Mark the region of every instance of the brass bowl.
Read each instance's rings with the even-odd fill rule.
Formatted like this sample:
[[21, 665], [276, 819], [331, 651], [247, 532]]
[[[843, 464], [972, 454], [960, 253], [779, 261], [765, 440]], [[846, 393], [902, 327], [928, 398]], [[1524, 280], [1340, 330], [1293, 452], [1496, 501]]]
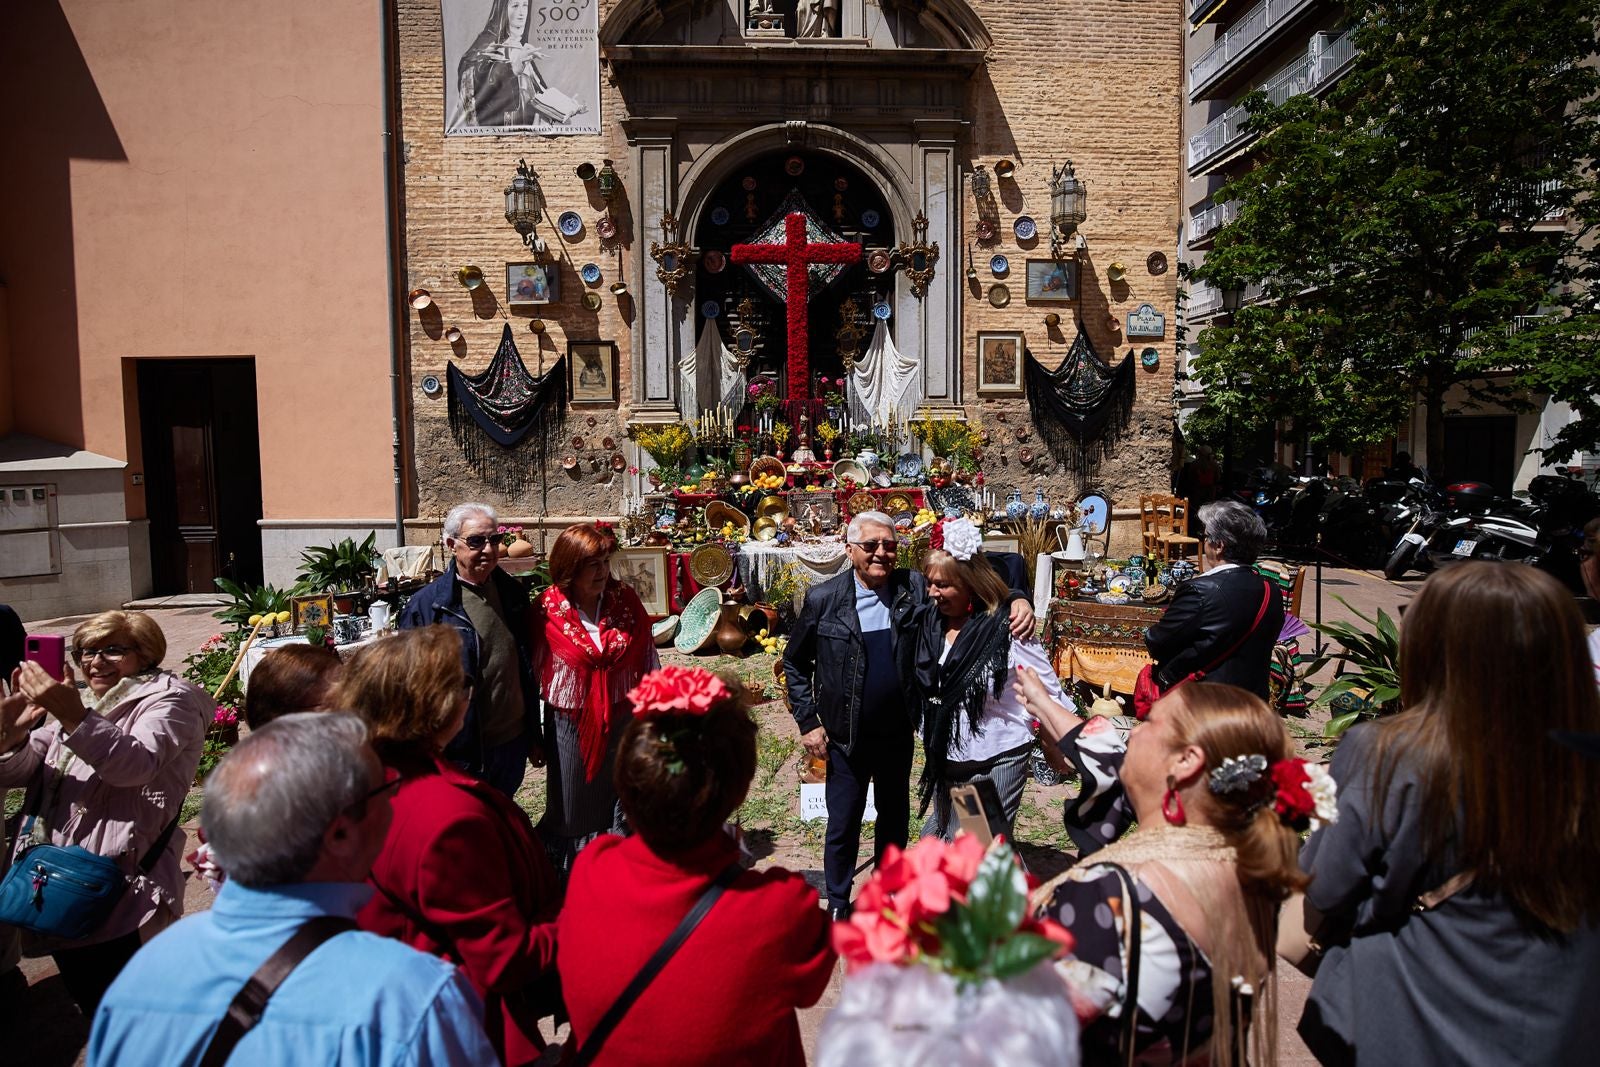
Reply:
[[757, 517], [771, 517], [779, 519], [787, 515], [788, 508], [786, 498], [776, 495], [769, 495], [762, 498], [757, 505], [756, 512]]
[[774, 539], [778, 532], [778, 522], [770, 516], [762, 516], [755, 521], [752, 528], [752, 537], [758, 541], [769, 541]]

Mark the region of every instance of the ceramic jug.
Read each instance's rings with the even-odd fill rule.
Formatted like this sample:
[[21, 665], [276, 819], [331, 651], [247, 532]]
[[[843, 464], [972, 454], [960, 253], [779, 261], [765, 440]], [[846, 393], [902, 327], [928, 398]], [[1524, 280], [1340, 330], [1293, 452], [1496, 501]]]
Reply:
[[1023, 500], [1021, 490], [1014, 489], [1009, 494], [1005, 510], [1006, 515], [1009, 520], [1015, 521], [1020, 520], [1028, 514], [1028, 507]]
[[1034, 501], [1027, 511], [1032, 519], [1042, 521], [1048, 518], [1049, 512], [1049, 507], [1042, 488], [1036, 488]]

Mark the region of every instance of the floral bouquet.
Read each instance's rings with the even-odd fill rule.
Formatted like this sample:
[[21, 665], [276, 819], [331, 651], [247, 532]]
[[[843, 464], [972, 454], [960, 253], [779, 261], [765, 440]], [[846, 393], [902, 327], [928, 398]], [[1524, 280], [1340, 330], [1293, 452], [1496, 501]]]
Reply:
[[875, 962], [902, 966], [921, 965], [965, 983], [1012, 979], [1070, 951], [1074, 940], [1067, 930], [1051, 920], [1030, 918], [1028, 911], [1029, 882], [1009, 844], [998, 838], [987, 850], [974, 836], [962, 834], [952, 843], [927, 837], [903, 852], [891, 844], [877, 872], [860, 893], [850, 921], [834, 924], [833, 941], [850, 974]]
[[749, 401], [757, 412], [767, 412], [774, 411], [781, 406], [781, 400], [778, 395], [775, 383], [770, 380], [763, 379], [748, 385], [747, 396]]

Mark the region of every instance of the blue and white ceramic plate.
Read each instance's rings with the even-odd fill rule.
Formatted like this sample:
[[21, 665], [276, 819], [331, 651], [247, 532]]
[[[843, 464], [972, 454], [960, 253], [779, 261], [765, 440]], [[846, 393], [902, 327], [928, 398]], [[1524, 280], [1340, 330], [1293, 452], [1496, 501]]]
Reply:
[[922, 469], [921, 457], [913, 453], [906, 453], [898, 457], [895, 466], [895, 474], [900, 477], [908, 479], [915, 479], [920, 476]]
[[1002, 254], [996, 254], [991, 258], [990, 267], [992, 273], [998, 276], [1007, 274], [1009, 270], [1009, 263], [1007, 257]]
[[879, 301], [873, 305], [873, 314], [875, 318], [881, 321], [887, 321], [891, 316], [891, 308], [887, 301]]
[[1140, 356], [1141, 364], [1147, 368], [1155, 368], [1159, 363], [1159, 350], [1154, 347], [1146, 347], [1141, 351]]
[[714, 225], [721, 226], [726, 225], [730, 219], [730, 214], [727, 208], [722, 206], [716, 206], [711, 213], [711, 220]]
[[716, 300], [705, 300], [701, 306], [701, 311], [703, 316], [708, 319], [716, 319], [720, 314], [720, 306]]
[[563, 235], [569, 238], [575, 237], [583, 230], [583, 222], [581, 216], [573, 211], [566, 211], [558, 217], [558, 228]]
[[861, 212], [860, 217], [860, 222], [863, 227], [867, 229], [872, 229], [877, 227], [881, 220], [880, 214], [876, 210], [868, 209]]
[[597, 264], [593, 263], [585, 263], [580, 270], [580, 275], [583, 281], [588, 284], [596, 284], [601, 280], [602, 274], [601, 270]]
[[1014, 223], [1014, 233], [1019, 240], [1032, 240], [1037, 234], [1037, 228], [1034, 218], [1025, 215], [1016, 219]]

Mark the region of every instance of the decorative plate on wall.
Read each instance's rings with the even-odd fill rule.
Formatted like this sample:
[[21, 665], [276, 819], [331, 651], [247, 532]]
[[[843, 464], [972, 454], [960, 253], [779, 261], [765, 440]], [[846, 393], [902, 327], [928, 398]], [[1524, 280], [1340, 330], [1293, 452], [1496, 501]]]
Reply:
[[863, 227], [869, 229], [877, 228], [881, 220], [880, 213], [872, 209], [868, 209], [861, 212], [860, 217], [860, 222]]
[[429, 375], [422, 378], [421, 387], [425, 395], [431, 398], [439, 395], [442, 391], [440, 380], [435, 375]]
[[991, 305], [998, 308], [1007, 306], [1010, 301], [1009, 289], [1006, 285], [997, 283], [989, 288], [988, 299]]
[[879, 301], [874, 304], [872, 310], [875, 319], [882, 321], [886, 321], [891, 317], [892, 311], [888, 302], [884, 301]]
[[1142, 365], [1147, 368], [1153, 368], [1159, 365], [1159, 350], [1153, 346], [1144, 348], [1140, 354], [1140, 360]]
[[1150, 254], [1147, 258], [1147, 269], [1150, 274], [1155, 275], [1164, 274], [1168, 268], [1168, 262], [1164, 253], [1158, 251]]
[[785, 171], [789, 176], [796, 177], [802, 174], [805, 169], [805, 162], [800, 156], [791, 156], [785, 162]]
[[596, 232], [602, 240], [608, 241], [616, 236], [616, 226], [613, 220], [608, 217], [601, 217], [596, 224]]
[[726, 257], [720, 250], [712, 249], [706, 251], [702, 257], [702, 262], [708, 272], [714, 274], [720, 274], [726, 267]]
[[988, 219], [979, 219], [976, 224], [976, 236], [980, 242], [985, 242], [992, 241], [996, 235], [996, 228], [993, 222]]
[[1023, 215], [1015, 220], [1013, 228], [1017, 238], [1024, 241], [1033, 239], [1037, 234], [1037, 227], [1034, 219], [1030, 216]]
[[729, 210], [723, 206], [716, 206], [711, 213], [711, 220], [714, 225], [721, 226], [728, 224], [730, 216]]
[[602, 299], [599, 293], [591, 291], [584, 294], [582, 301], [585, 308], [592, 311], [600, 309], [602, 305]]
[[717, 301], [708, 299], [702, 303], [701, 308], [702, 315], [708, 319], [716, 319], [720, 314], [720, 306]]
[[993, 274], [999, 276], [1007, 274], [1009, 270], [1009, 262], [1007, 257], [1002, 254], [996, 254], [991, 259], [990, 264], [990, 268]]
[[591, 262], [583, 265], [580, 269], [580, 276], [584, 282], [591, 285], [596, 284], [601, 281], [602, 275], [601, 268], [596, 264]]
[[566, 211], [559, 216], [558, 227], [561, 233], [568, 238], [576, 237], [583, 230], [583, 221], [576, 211]]
[[869, 268], [872, 272], [881, 274], [887, 271], [891, 265], [891, 258], [887, 250], [879, 249], [869, 253], [867, 263]]

